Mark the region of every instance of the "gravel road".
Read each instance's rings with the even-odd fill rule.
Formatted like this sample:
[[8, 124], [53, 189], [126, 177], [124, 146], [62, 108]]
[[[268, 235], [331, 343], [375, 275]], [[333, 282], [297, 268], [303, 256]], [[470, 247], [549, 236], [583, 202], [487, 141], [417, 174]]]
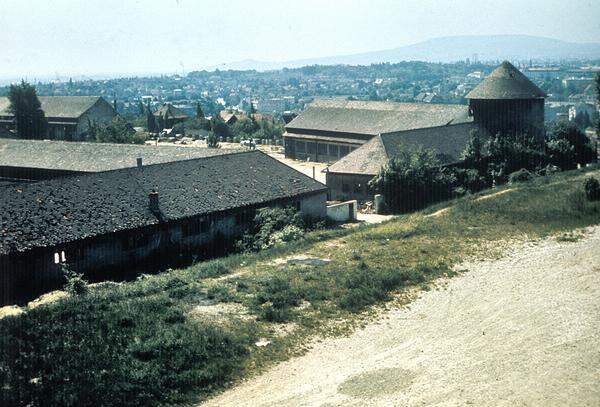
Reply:
[[470, 271], [449, 280], [444, 287], [424, 293], [408, 307], [391, 310], [380, 320], [344, 338], [328, 339], [314, 345], [307, 354], [279, 364], [262, 375], [245, 382], [207, 402], [206, 406], [435, 406], [480, 405], [507, 406], [521, 405], [534, 406], [600, 406], [600, 227], [588, 229], [585, 237], [575, 242], [559, 242], [552, 239], [520, 246], [500, 260], [462, 265]]

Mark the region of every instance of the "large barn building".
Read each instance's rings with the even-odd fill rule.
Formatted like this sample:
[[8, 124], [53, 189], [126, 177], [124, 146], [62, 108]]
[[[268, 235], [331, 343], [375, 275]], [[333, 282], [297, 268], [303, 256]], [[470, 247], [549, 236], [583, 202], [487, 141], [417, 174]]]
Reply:
[[368, 185], [369, 181], [374, 178], [388, 161], [396, 156], [401, 147], [424, 147], [435, 151], [438, 159], [442, 165], [452, 165], [461, 161], [461, 155], [468, 144], [471, 130], [480, 130], [476, 123], [470, 123], [463, 123], [381, 134], [373, 138], [362, 146], [330, 166], [326, 170], [326, 183], [329, 189], [329, 200], [346, 200], [355, 199], [363, 202], [373, 199], [373, 194]]
[[[95, 96], [38, 96], [47, 121], [46, 134], [39, 138], [70, 140], [85, 140], [90, 123], [104, 124], [109, 123], [117, 114], [112, 105], [101, 97]], [[15, 124], [14, 115], [9, 111], [10, 103], [8, 97], [0, 97], [0, 127], [5, 130], [14, 130]]]
[[392, 157], [401, 146], [419, 146], [436, 151], [442, 165], [454, 165], [460, 161], [461, 154], [467, 146], [471, 130], [477, 130], [484, 139], [499, 134], [528, 134], [542, 139], [544, 135], [544, 103], [545, 93], [506, 60], [466, 96], [470, 99], [469, 105], [417, 104], [336, 100], [317, 101], [287, 125], [284, 136], [286, 157], [304, 160], [334, 162], [325, 172], [331, 200], [357, 199], [364, 202], [373, 198], [367, 184]]
[[321, 99], [314, 102], [303, 112], [286, 125], [286, 131], [284, 135], [285, 156], [289, 158], [322, 162], [335, 162], [379, 134], [442, 126], [473, 121], [468, 115], [468, 107], [461, 105], [404, 103], [369, 101], [352, 101], [341, 99]]
[[97, 279], [113, 271], [138, 270], [145, 265], [144, 270], [155, 269], [170, 259], [194, 255], [201, 257], [222, 253], [224, 249], [247, 229], [257, 209], [272, 206], [295, 206], [305, 217], [320, 218], [325, 216], [326, 186], [259, 151], [250, 151], [95, 173], [82, 174], [32, 183], [0, 187], [0, 301], [4, 304], [51, 289], [62, 283], [61, 264], [66, 262], [71, 269]]

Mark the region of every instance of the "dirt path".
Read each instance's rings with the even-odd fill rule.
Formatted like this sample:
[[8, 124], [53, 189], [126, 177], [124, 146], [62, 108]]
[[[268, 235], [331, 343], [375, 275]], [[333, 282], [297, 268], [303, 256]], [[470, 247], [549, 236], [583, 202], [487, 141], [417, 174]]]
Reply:
[[467, 405], [582, 405], [600, 405], [600, 227], [590, 229], [585, 238], [572, 243], [549, 240], [519, 248], [501, 260], [464, 265], [471, 271], [449, 280], [446, 288], [426, 292], [407, 308], [392, 310], [381, 320], [347, 337], [318, 343], [305, 355], [280, 364], [265, 373], [209, 401], [206, 406], [393, 406], [433, 405], [444, 406]]

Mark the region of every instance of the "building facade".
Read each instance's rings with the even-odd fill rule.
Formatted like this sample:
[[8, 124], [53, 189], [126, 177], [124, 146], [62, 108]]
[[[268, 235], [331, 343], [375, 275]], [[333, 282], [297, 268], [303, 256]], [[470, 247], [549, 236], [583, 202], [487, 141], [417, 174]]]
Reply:
[[286, 125], [284, 137], [285, 156], [294, 159], [333, 163], [360, 147], [379, 134], [472, 121], [468, 116], [468, 106], [415, 103], [377, 102], [367, 101], [351, 101], [343, 99], [318, 99]]

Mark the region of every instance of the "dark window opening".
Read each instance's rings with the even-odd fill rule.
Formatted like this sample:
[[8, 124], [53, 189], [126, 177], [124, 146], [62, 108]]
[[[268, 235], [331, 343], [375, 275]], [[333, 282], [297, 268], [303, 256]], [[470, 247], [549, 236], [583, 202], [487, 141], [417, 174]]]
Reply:
[[339, 153], [339, 150], [337, 145], [330, 144], [329, 147], [329, 155], [332, 156], [337, 157]]
[[318, 154], [323, 155], [327, 155], [327, 144], [318, 144], [317, 146]]
[[349, 147], [347, 146], [340, 146], [339, 149], [340, 156], [344, 156], [348, 154], [349, 152]]

